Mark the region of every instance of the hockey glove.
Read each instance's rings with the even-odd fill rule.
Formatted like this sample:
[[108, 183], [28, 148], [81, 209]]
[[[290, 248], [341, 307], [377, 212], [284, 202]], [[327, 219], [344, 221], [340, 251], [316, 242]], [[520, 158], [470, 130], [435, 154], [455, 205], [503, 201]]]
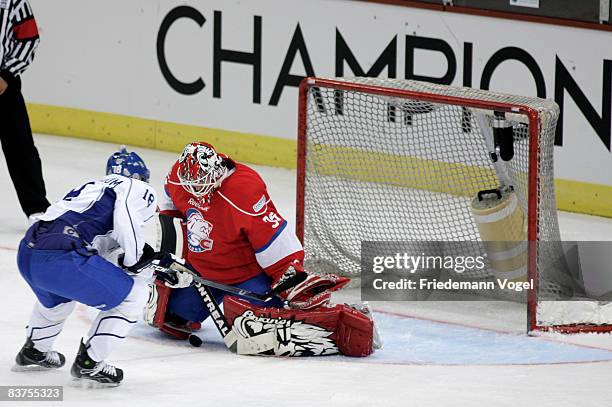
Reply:
[[296, 309], [312, 309], [329, 303], [331, 297], [331, 293], [340, 289], [346, 285], [350, 280], [349, 279], [331, 274], [315, 274], [304, 271], [303, 266], [300, 262], [296, 261], [273, 283], [272, 288], [274, 289], [293, 277], [297, 274], [302, 273], [306, 273], [306, 278], [300, 283], [279, 293], [280, 297], [287, 301], [290, 307]]
[[190, 273], [170, 268], [163, 270], [158, 269], [156, 276], [157, 279], [161, 281], [167, 286], [171, 288], [185, 288], [190, 286], [193, 282], [193, 277]]
[[177, 269], [184, 268], [184, 260], [177, 257], [169, 253], [163, 252], [154, 252], [153, 248], [149, 245], [145, 244], [141, 258], [136, 264], [127, 268], [123, 266], [123, 256], [120, 256], [118, 260], [120, 265], [127, 271], [134, 274], [140, 274], [146, 271], [149, 271], [156, 274], [156, 278], [161, 281], [167, 286], [171, 288], [184, 288], [190, 286], [194, 280], [189, 272]]
[[156, 252], [150, 262], [150, 266], [153, 270], [156, 276], [156, 279], [161, 281], [167, 286], [171, 288], [184, 288], [190, 286], [194, 279], [185, 264], [185, 260], [167, 252]]
[[153, 248], [149, 244], [145, 243], [143, 249], [143, 253], [137, 263], [131, 266], [127, 267], [124, 264], [124, 253], [120, 254], [117, 260], [120, 267], [129, 272], [129, 273], [138, 274], [148, 267], [154, 258], [156, 254]]

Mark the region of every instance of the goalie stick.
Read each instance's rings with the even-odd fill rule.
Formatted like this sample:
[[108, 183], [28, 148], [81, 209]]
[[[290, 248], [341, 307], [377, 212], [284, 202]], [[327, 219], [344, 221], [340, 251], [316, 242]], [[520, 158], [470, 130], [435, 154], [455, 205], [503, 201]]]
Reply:
[[294, 276], [289, 278], [278, 285], [274, 288], [262, 294], [230, 285], [227, 285], [204, 279], [192, 272], [194, 282], [210, 287], [211, 287], [249, 299], [265, 302], [268, 302], [277, 297], [280, 293], [297, 285], [304, 281], [307, 277], [306, 273], [299, 273]]
[[[207, 286], [194, 280], [193, 284], [205, 305], [208, 309], [217, 329], [221, 335], [226, 346], [232, 353], [247, 355], [252, 355], [264, 352], [270, 349], [270, 344], [274, 343], [274, 333], [272, 332], [254, 337], [245, 337], [236, 333], [233, 329], [229, 327], [227, 320], [219, 305]], [[202, 340], [196, 335], [191, 335], [201, 340], [199, 341], [190, 337], [190, 343], [195, 346], [200, 346], [196, 344]]]
[[233, 330], [229, 326], [227, 321], [219, 305], [212, 294], [209, 288], [201, 283], [194, 280], [193, 284], [204, 304], [209, 311], [210, 316], [213, 320], [216, 327], [222, 337], [227, 348], [233, 353], [237, 353], [238, 343], [238, 338]]
[[192, 275], [194, 283], [198, 283], [207, 287], [211, 287], [249, 299], [257, 301], [268, 302], [277, 297], [280, 293], [297, 285], [303, 282], [307, 277], [306, 273], [299, 273], [287, 279], [272, 289], [264, 293], [259, 293], [249, 290], [205, 279], [200, 276], [190, 266], [182, 264], [175, 260], [167, 269], [163, 267], [156, 267], [157, 273], [164, 273], [168, 269], [172, 269], [183, 272], [186, 272]]
[[[216, 288], [220, 290], [242, 296], [244, 298], [266, 302], [272, 300], [281, 292], [291, 288], [304, 281], [307, 277], [305, 273], [299, 273], [283, 282], [267, 292], [262, 294], [232, 286], [204, 279], [197, 274], [189, 265], [174, 261], [168, 268], [154, 264], [154, 269], [158, 274], [166, 272], [170, 269], [189, 273], [193, 279], [192, 285], [194, 286], [208, 311], [227, 348], [234, 353], [238, 353], [239, 346], [242, 351], [248, 349], [248, 352], [258, 351], [263, 345], [257, 340], [252, 338], [243, 338], [239, 345], [237, 335], [229, 326], [224, 314], [209, 287]], [[195, 346], [201, 345], [201, 339], [195, 335], [199, 341], [190, 337], [190, 343]]]
[[[230, 328], [223, 312], [208, 287], [215, 288], [253, 300], [268, 302], [274, 298], [280, 293], [303, 282], [307, 277], [305, 273], [299, 273], [283, 282], [271, 290], [262, 294], [232, 286], [219, 283], [201, 278], [188, 264], [183, 264], [175, 259], [174, 263], [167, 268], [157, 265], [153, 265], [156, 272], [161, 273], [173, 268], [191, 274], [193, 278], [193, 285], [196, 289], [205, 306], [209, 311], [210, 315], [226, 346], [232, 353], [238, 353], [238, 338], [234, 331]], [[183, 249], [179, 249], [174, 218], [164, 215], [159, 215], [158, 222], [158, 251], [180, 255]], [[261, 346], [256, 341], [242, 339], [240, 348], [254, 350]], [[202, 342], [198, 335], [192, 334], [188, 341], [194, 346], [200, 346]]]

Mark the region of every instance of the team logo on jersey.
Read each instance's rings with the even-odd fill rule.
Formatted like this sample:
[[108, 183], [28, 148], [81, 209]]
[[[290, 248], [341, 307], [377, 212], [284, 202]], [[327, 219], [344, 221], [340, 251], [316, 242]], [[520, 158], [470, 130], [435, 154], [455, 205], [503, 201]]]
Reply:
[[210, 222], [206, 221], [198, 210], [194, 208], [190, 208], [187, 212], [187, 241], [189, 250], [197, 253], [211, 250], [213, 246], [213, 241], [210, 237], [210, 233], [212, 232], [213, 226]]
[[69, 226], [65, 226], [63, 230], [63, 233], [70, 236], [77, 238], [79, 238], [80, 237], [78, 233], [74, 228]]
[[272, 351], [275, 356], [313, 356], [335, 354], [339, 351], [331, 337], [332, 332], [318, 326], [294, 319], [276, 318], [268, 318], [255, 315], [252, 310], [248, 310], [234, 319], [232, 329], [240, 336], [244, 338], [264, 338], [271, 335], [276, 336], [269, 345], [267, 352]]

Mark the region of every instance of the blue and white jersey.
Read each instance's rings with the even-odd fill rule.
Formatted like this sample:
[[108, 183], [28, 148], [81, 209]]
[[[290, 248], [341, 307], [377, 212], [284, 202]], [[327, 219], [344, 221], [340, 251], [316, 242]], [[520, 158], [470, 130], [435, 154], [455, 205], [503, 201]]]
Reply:
[[65, 195], [63, 199], [51, 205], [27, 233], [25, 241], [31, 241], [31, 247], [38, 249], [64, 249], [75, 242], [83, 242], [86, 247], [95, 249], [103, 257], [119, 247], [124, 251], [124, 266], [134, 265], [142, 256], [144, 244], [144, 226], [155, 214], [157, 206], [156, 192], [148, 183], [118, 175], [109, 175], [100, 180], [86, 183]]

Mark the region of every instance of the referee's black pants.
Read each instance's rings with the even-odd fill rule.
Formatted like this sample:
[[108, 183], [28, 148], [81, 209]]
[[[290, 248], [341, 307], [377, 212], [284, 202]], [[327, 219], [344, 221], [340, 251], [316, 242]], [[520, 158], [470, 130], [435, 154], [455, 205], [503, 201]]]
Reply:
[[16, 190], [19, 202], [26, 216], [39, 212], [44, 212], [50, 204], [46, 198], [46, 192], [39, 155], [34, 143], [28, 115], [23, 97], [21, 93], [21, 82], [18, 77], [0, 97], [0, 140], [12, 181]]

